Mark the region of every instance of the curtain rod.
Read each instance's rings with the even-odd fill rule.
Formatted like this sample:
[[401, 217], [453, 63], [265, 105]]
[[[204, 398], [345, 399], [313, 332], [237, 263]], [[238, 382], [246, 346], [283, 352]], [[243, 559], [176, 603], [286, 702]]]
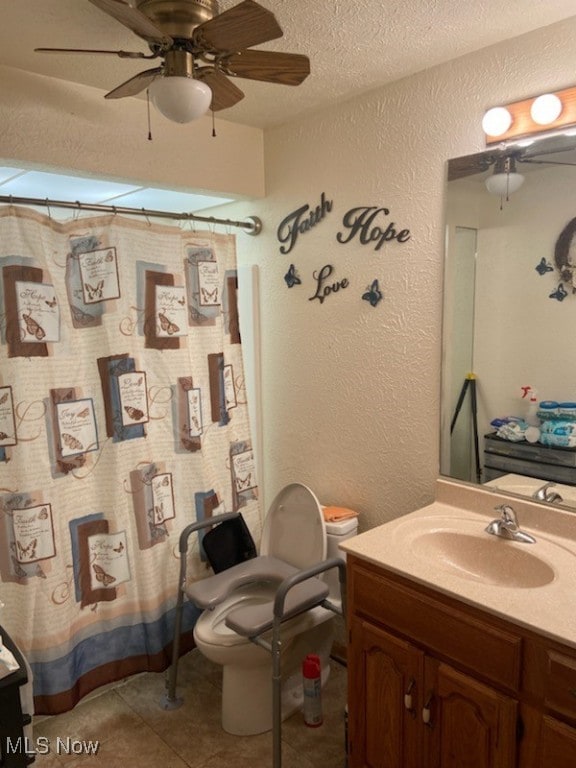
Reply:
[[133, 208], [99, 204], [88, 204], [77, 201], [60, 201], [56, 200], [0, 195], [0, 203], [23, 205], [30, 205], [50, 207], [69, 208], [77, 210], [97, 211], [118, 214], [125, 214], [148, 217], [167, 218], [174, 220], [202, 222], [209, 224], [218, 224], [245, 229], [247, 234], [255, 236], [261, 233], [262, 227], [262, 222], [257, 216], [248, 216], [246, 221], [237, 221], [212, 217], [207, 217], [189, 213], [177, 213], [139, 208]]

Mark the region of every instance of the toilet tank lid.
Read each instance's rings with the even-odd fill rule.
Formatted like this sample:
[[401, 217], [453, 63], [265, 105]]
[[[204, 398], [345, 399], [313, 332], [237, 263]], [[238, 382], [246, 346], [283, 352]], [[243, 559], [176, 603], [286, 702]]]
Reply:
[[358, 518], [350, 518], [339, 521], [326, 522], [325, 525], [327, 534], [331, 535], [342, 536], [348, 534], [357, 530], [358, 524]]

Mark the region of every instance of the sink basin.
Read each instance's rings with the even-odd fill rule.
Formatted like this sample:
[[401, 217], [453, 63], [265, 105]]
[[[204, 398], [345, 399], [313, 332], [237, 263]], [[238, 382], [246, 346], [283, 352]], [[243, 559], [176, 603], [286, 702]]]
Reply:
[[500, 587], [521, 588], [536, 588], [551, 583], [556, 577], [555, 569], [528, 548], [538, 545], [515, 543], [486, 533], [481, 529], [476, 533], [468, 533], [458, 530], [439, 529], [424, 531], [411, 537], [411, 551], [414, 556], [428, 560], [436, 566], [449, 571], [459, 577]]

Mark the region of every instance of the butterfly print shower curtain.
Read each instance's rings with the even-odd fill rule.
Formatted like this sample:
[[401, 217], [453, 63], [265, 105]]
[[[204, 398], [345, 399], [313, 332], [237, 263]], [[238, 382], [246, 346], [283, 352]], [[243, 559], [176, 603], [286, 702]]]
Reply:
[[[241, 511], [255, 538], [260, 537], [260, 513], [245, 388], [237, 306], [235, 239], [232, 235], [184, 232], [180, 228], [109, 216], [60, 223], [26, 208], [0, 207], [0, 602], [0, 623], [28, 658], [33, 673], [36, 714], [57, 714], [73, 707], [83, 696], [98, 687], [141, 671], [162, 671], [169, 665], [179, 567], [178, 534], [188, 523], [224, 512]], [[197, 535], [190, 539], [188, 572], [195, 580], [209, 574]], [[182, 651], [189, 649], [196, 611], [187, 603], [183, 621]]]

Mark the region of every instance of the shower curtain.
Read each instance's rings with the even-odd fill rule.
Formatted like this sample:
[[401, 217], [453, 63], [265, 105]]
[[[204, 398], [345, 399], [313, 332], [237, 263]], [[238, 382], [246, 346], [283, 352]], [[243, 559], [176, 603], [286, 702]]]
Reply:
[[[141, 671], [162, 671], [169, 665], [179, 565], [178, 536], [188, 523], [224, 512], [241, 511], [256, 541], [260, 534], [261, 516], [247, 409], [237, 303], [235, 239], [232, 235], [192, 231], [113, 215], [59, 223], [30, 209], [7, 206], [0, 209], [0, 602], [0, 624], [20, 647], [33, 669], [36, 714], [55, 714], [71, 708], [82, 696], [99, 686]], [[197, 534], [190, 538], [188, 572], [194, 580], [209, 574]], [[184, 613], [182, 651], [192, 648], [191, 632], [197, 614], [189, 603]]]

